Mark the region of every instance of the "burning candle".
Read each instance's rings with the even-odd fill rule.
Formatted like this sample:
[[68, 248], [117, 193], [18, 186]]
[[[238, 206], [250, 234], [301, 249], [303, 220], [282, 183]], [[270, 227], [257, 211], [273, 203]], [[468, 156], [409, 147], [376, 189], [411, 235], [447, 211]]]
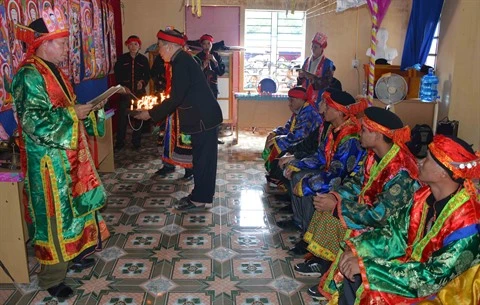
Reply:
[[131, 105], [130, 110], [133, 111], [134, 109], [133, 110], [134, 106], [134, 102], [135, 101], [131, 100]]

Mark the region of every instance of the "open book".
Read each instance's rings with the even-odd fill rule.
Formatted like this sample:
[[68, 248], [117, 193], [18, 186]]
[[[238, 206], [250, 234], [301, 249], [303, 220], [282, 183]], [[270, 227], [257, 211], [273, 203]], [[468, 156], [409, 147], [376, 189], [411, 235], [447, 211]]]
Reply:
[[104, 92], [86, 103], [91, 104], [94, 106], [95, 106], [98, 104], [111, 96], [116, 93], [126, 93], [126, 91], [124, 87], [120, 85], [116, 85], [118, 86], [113, 86], [108, 89]]

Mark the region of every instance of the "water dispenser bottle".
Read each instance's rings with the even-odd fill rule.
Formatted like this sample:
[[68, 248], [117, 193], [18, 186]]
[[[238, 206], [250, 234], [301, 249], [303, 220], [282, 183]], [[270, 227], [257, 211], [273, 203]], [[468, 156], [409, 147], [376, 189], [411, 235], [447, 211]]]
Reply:
[[428, 74], [422, 77], [420, 86], [419, 95], [420, 99], [423, 101], [431, 102], [436, 100], [438, 95], [437, 86], [439, 81], [437, 76], [434, 73], [432, 68], [430, 68]]

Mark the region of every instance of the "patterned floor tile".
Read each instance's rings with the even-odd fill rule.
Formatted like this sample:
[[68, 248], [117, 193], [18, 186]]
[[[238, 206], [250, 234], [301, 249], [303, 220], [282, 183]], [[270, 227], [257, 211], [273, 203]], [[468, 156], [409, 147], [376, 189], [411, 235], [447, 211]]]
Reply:
[[144, 233], [146, 234], [136, 233], [138, 234], [133, 234], [129, 236], [127, 241], [125, 245], [125, 249], [152, 249], [158, 246], [160, 240], [161, 234], [151, 233]]
[[12, 295], [16, 290], [14, 289], [0, 289], [0, 304], [7, 304], [7, 301]]
[[[267, 132], [254, 133], [240, 131], [239, 145], [231, 145], [233, 137], [226, 137], [226, 145], [220, 145], [215, 196], [213, 208], [191, 213], [177, 210], [172, 206], [192, 191], [193, 183], [184, 184], [177, 180], [183, 176], [184, 170], [178, 167], [175, 172], [165, 177], [154, 175], [155, 171], [162, 166], [154, 139], [143, 146], [140, 151], [126, 149], [115, 155], [115, 173], [100, 174], [108, 193], [108, 204], [101, 212], [112, 234], [104, 250], [94, 255], [98, 260], [95, 266], [81, 272], [68, 272], [66, 281], [75, 291], [75, 297], [59, 304], [44, 291], [39, 291], [37, 277], [33, 272], [30, 285], [0, 285], [0, 304], [17, 305], [96, 305], [207, 305], [214, 304], [259, 305], [314, 305], [313, 301], [305, 291], [319, 279], [300, 276], [293, 271], [293, 266], [304, 259], [291, 257], [286, 251], [299, 239], [299, 232], [286, 231], [276, 226], [276, 221], [290, 218], [291, 214], [281, 213], [277, 209], [289, 203], [282, 197], [265, 193], [264, 163], [260, 156]], [[30, 269], [38, 265], [30, 252]]]
[[203, 227], [212, 225], [213, 224], [213, 220], [212, 213], [197, 213], [195, 214], [188, 214], [184, 216], [182, 222], [182, 226], [186, 227], [189, 226], [203, 226]]
[[156, 278], [155, 278], [148, 281], [144, 284], [142, 286], [143, 290], [144, 289], [150, 294], [155, 297], [156, 296], [160, 296], [177, 287], [178, 285], [166, 277], [161, 276]]
[[242, 292], [235, 298], [235, 304], [240, 305], [275, 305], [280, 304], [280, 300], [275, 292], [250, 293], [246, 293]]
[[114, 272], [112, 274], [115, 278], [132, 279], [136, 279], [143, 278], [148, 279], [152, 268], [152, 262], [147, 259], [119, 259], [116, 264], [114, 268]]
[[173, 280], [182, 279], [205, 279], [211, 276], [212, 270], [212, 265], [210, 259], [181, 259], [176, 261], [174, 265], [174, 271], [172, 277]]
[[185, 250], [189, 249], [191, 250], [196, 249], [211, 249], [212, 247], [212, 237], [208, 234], [181, 233], [178, 239], [178, 247]]
[[283, 294], [290, 296], [297, 292], [298, 291], [303, 287], [302, 283], [292, 278], [284, 276], [283, 276], [276, 278], [274, 281], [270, 282], [268, 286], [277, 291]]
[[137, 219], [136, 224], [140, 226], [164, 226], [166, 221], [166, 215], [162, 213], [157, 213], [145, 212], [147, 213], [143, 213], [139, 214]]
[[107, 305], [142, 305], [145, 297], [145, 293], [133, 293], [115, 292], [111, 292], [107, 294], [102, 296], [98, 303], [98, 304]]
[[32, 300], [30, 304], [41, 305], [70, 305], [75, 304], [77, 299], [78, 299], [78, 295], [75, 295], [71, 298], [67, 300], [61, 301], [57, 300], [57, 298], [50, 296], [49, 292], [43, 291], [39, 291]]
[[144, 208], [162, 208], [171, 206], [173, 201], [171, 197], [157, 197], [153, 198], [146, 198], [143, 205]]
[[240, 279], [272, 279], [271, 267], [268, 261], [263, 260], [241, 259], [234, 259], [232, 268], [234, 275]]
[[210, 296], [200, 293], [169, 293], [168, 299], [167, 301], [167, 305], [208, 305], [212, 304], [212, 300]]

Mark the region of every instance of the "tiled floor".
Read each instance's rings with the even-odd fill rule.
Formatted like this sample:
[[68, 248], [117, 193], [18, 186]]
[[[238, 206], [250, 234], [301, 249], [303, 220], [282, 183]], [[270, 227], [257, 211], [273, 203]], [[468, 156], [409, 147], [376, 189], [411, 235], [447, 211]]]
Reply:
[[[299, 233], [284, 231], [275, 225], [276, 221], [288, 216], [276, 211], [287, 203], [265, 192], [264, 168], [260, 155], [266, 136], [245, 131], [240, 133], [239, 145], [231, 146], [232, 137], [225, 137], [226, 145], [220, 145], [215, 203], [212, 209], [196, 213], [181, 213], [172, 207], [176, 200], [188, 194], [192, 187], [191, 183], [184, 184], [176, 180], [184, 175], [182, 168], [165, 178], [155, 177], [154, 172], [162, 166], [153, 139], [138, 152], [128, 148], [116, 155], [116, 173], [102, 174], [102, 179], [109, 193], [108, 206], [102, 213], [108, 224], [112, 234], [104, 250], [96, 255], [98, 260], [95, 266], [80, 273], [69, 272], [66, 282], [77, 292], [74, 297], [61, 303], [43, 291], [38, 291], [35, 272], [38, 267], [34, 258], [30, 258], [32, 273], [30, 285], [0, 285], [0, 304], [37, 305], [71, 304], [86, 305], [97, 304], [114, 305], [188, 305], [230, 304], [245, 305], [279, 305], [318, 304], [307, 295], [306, 290], [317, 283], [319, 279], [300, 276], [293, 271], [293, 265], [303, 259], [291, 257], [286, 251], [297, 237]], [[143, 142], [150, 141], [147, 134]]]

